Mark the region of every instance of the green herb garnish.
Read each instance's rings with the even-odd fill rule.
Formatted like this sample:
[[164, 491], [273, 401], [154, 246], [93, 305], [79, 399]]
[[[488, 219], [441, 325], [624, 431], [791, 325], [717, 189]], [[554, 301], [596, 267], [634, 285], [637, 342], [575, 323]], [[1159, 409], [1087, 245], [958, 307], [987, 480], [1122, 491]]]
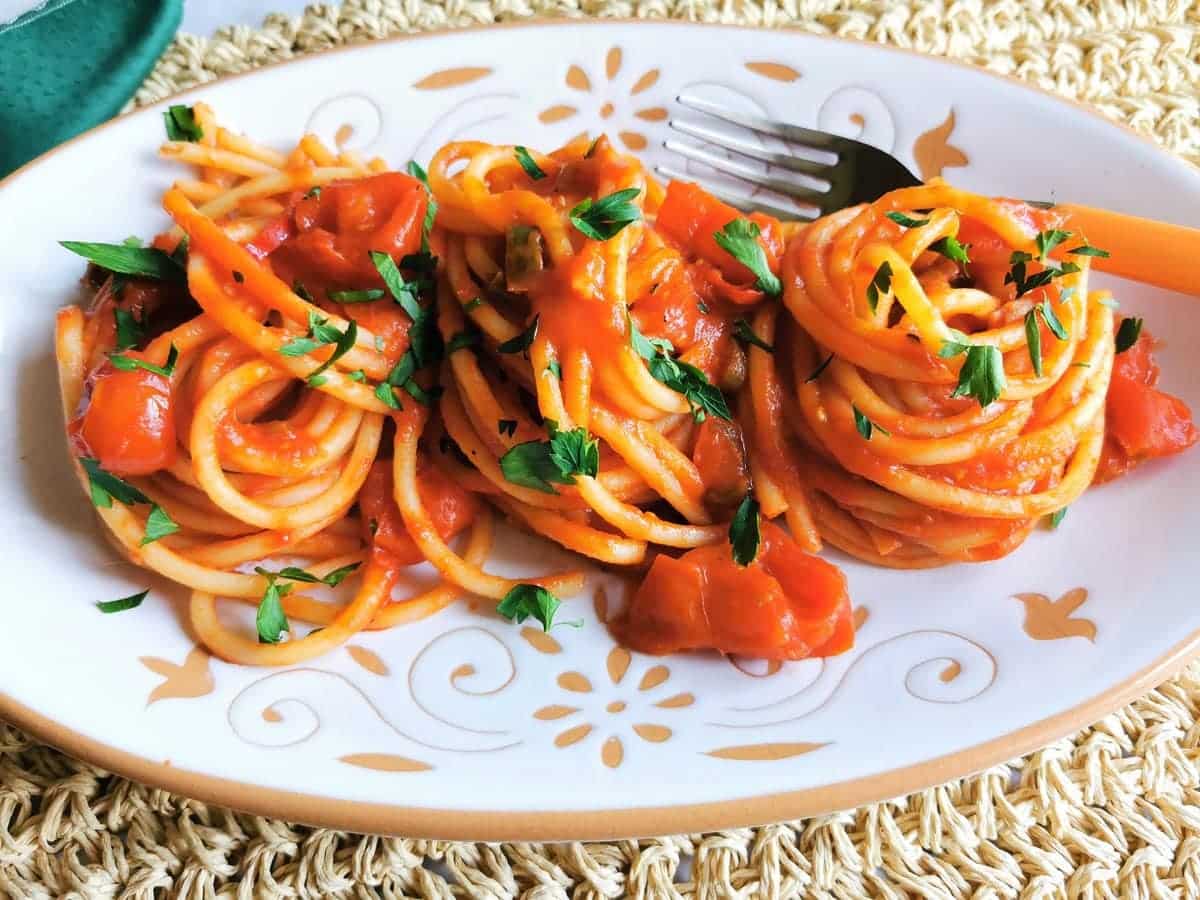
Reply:
[[536, 181], [545, 178], [546, 174], [538, 165], [529, 152], [526, 147], [517, 145], [514, 149], [516, 157], [521, 167], [524, 171], [531, 179]]
[[185, 277], [184, 269], [172, 256], [156, 248], [133, 247], [120, 244], [68, 241], [61, 241], [60, 245], [106, 270], [124, 275], [174, 281], [183, 281]]
[[745, 218], [736, 218], [725, 225], [722, 230], [713, 234], [714, 239], [719, 246], [754, 274], [756, 288], [769, 296], [778, 296], [782, 291], [782, 284], [778, 277], [771, 272], [764, 247], [759, 240], [761, 232], [757, 224]]
[[385, 297], [385, 290], [374, 288], [362, 290], [344, 290], [327, 292], [330, 301], [346, 304], [354, 304], [374, 301]]
[[589, 238], [604, 241], [612, 238], [629, 224], [641, 219], [641, 209], [629, 201], [641, 194], [639, 188], [627, 188], [594, 201], [590, 198], [586, 198], [571, 209], [570, 220], [577, 230]]
[[749, 492], [738, 507], [731, 522], [728, 534], [734, 561], [739, 565], [744, 567], [753, 563], [758, 554], [761, 542], [761, 536], [759, 518], [759, 504]]
[[805, 383], [810, 383], [817, 380], [834, 359], [835, 354], [831, 352], [813, 371], [805, 380]]
[[180, 530], [180, 526], [172, 520], [167, 512], [155, 503], [152, 508], [146, 522], [144, 537], [140, 542], [140, 546], [145, 546]]
[[753, 330], [748, 322], [743, 318], [737, 318], [734, 323], [733, 336], [738, 340], [744, 344], [755, 346], [769, 353], [774, 353], [774, 347], [770, 344], [760, 338]]
[[116, 349], [120, 352], [134, 347], [141, 343], [144, 337], [144, 331], [141, 324], [131, 312], [114, 306], [114, 315], [116, 326]]
[[968, 245], [961, 244], [956, 237], [947, 236], [933, 242], [928, 249], [962, 265], [967, 265], [970, 261], [968, 251]]
[[701, 423], [709, 413], [727, 420], [733, 419], [726, 401], [720, 390], [708, 380], [707, 376], [698, 368], [673, 358], [673, 346], [669, 340], [662, 338], [648, 338], [642, 335], [633, 319], [629, 316], [631, 346], [647, 363], [652, 377], [684, 396], [696, 421]]
[[146, 495], [132, 485], [102, 469], [96, 459], [82, 456], [79, 461], [88, 477], [92, 501], [95, 506], [101, 508], [110, 508], [114, 499], [125, 505], [148, 504], [152, 502]]
[[117, 353], [109, 354], [109, 360], [116, 369], [123, 371], [132, 371], [140, 369], [160, 375], [167, 378], [172, 378], [178, 360], [179, 352], [176, 346], [171, 343], [165, 365], [161, 366], [147, 362], [143, 360]]
[[597, 440], [589, 437], [586, 429], [578, 428], [561, 432], [554, 421], [547, 419], [545, 423], [551, 438], [547, 441], [530, 441], [513, 446], [500, 459], [501, 469], [509, 482], [545, 493], [557, 493], [550, 483], [573, 484], [577, 475], [595, 477], [599, 470], [599, 446]]
[[1118, 329], [1115, 341], [1115, 349], [1118, 354], [1127, 351], [1136, 344], [1140, 337], [1144, 323], [1142, 317], [1126, 317], [1122, 321]]
[[204, 138], [203, 129], [196, 120], [193, 108], [185, 105], [172, 105], [163, 114], [166, 133], [169, 140], [173, 141], [196, 142]]
[[864, 440], [870, 441], [874, 433], [877, 432], [885, 436], [890, 436], [890, 432], [881, 426], [873, 422], [863, 413], [858, 408], [852, 404], [852, 409], [854, 417], [856, 429]]
[[971, 344], [966, 336], [958, 332], [953, 332], [956, 339], [944, 342], [938, 354], [943, 358], [950, 358], [965, 353], [966, 357], [960, 370], [958, 383], [951, 397], [970, 396], [975, 398], [983, 409], [998, 399], [1007, 384], [1002, 355], [996, 346]]
[[95, 606], [103, 613], [108, 614], [125, 611], [136, 608], [141, 605], [149, 593], [149, 588], [138, 593], [126, 597], [111, 601], [96, 602]]
[[497, 352], [508, 354], [523, 353], [529, 348], [536, 337], [539, 325], [539, 316], [535, 316], [525, 330], [512, 338], [499, 344], [497, 348]]
[[510, 590], [495, 608], [498, 614], [509, 621], [520, 624], [532, 617], [542, 625], [544, 631], [548, 631], [556, 624], [569, 625], [573, 627], [582, 627], [582, 620], [557, 623], [554, 620], [561, 603], [554, 594], [542, 586], [530, 584], [519, 584]]
[[887, 293], [891, 290], [891, 285], [893, 272], [889, 262], [885, 260], [878, 268], [867, 288], [866, 293], [869, 308], [872, 313], [876, 312], [880, 296]]
[[903, 213], [896, 211], [886, 213], [886, 217], [904, 228], [911, 228], [922, 227], [929, 224], [930, 219], [914, 219]]

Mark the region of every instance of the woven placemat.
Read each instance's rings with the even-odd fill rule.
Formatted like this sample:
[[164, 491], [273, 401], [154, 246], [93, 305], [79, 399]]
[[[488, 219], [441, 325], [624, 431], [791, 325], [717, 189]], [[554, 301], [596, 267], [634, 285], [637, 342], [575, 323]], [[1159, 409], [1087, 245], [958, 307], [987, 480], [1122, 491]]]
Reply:
[[[451, 898], [743, 898], [826, 897], [1035, 898], [1200, 897], [1200, 667], [1194, 667], [1123, 710], [1025, 759], [896, 801], [797, 822], [702, 835], [595, 844], [462, 844], [360, 836], [238, 814], [126, 781], [40, 745], [14, 728], [0, 725], [0, 893], [12, 898], [309, 897]], [[210, 39], [180, 34], [134, 100], [144, 104], [204, 81], [328, 47], [401, 33], [545, 15], [669, 17], [780, 26], [880, 41], [968, 60], [1092, 104], [1200, 163], [1200, 7], [1182, 0], [937, 2], [886, 3], [869, 0], [491, 0], [351, 0], [341, 6], [315, 4], [300, 17], [270, 16], [260, 29], [224, 29]]]

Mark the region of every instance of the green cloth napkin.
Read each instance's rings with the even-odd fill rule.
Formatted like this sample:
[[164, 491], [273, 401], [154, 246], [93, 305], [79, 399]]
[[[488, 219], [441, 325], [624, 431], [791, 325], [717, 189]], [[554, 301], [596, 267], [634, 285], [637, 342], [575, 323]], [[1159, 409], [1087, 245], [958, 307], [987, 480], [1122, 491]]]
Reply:
[[182, 16], [182, 0], [54, 0], [0, 28], [0, 178], [54, 146], [114, 116], [137, 90], [177, 30]]

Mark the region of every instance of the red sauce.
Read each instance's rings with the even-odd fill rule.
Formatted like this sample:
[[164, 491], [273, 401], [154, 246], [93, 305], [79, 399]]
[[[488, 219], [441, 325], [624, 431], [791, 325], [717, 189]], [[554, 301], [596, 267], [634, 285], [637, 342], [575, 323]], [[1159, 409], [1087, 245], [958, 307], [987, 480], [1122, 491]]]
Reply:
[[[375, 561], [391, 571], [424, 562], [424, 556], [409, 535], [393, 496], [392, 461], [380, 460], [373, 465], [360, 492], [358, 500], [363, 522], [363, 538], [372, 548]], [[447, 540], [470, 526], [478, 513], [479, 500], [454, 482], [439, 469], [422, 456], [418, 458], [417, 475], [418, 490], [423, 504], [439, 534]]]
[[795, 660], [841, 653], [853, 646], [854, 632], [845, 578], [835, 566], [805, 552], [779, 527], [765, 520], [761, 523], [763, 543], [757, 560], [744, 568], [734, 562], [727, 542], [697, 548], [677, 558], [659, 554], [634, 596], [628, 615], [612, 626], [620, 642], [637, 651], [663, 655], [684, 650], [708, 649], [772, 660]]
[[[146, 475], [170, 466], [177, 457], [176, 429], [171, 400], [171, 386], [168, 379], [158, 374], [140, 369], [129, 371], [117, 370], [107, 361], [89, 377], [89, 391], [80, 414], [67, 426], [78, 455], [96, 458], [102, 468], [118, 476]], [[125, 355], [134, 358], [145, 358], [135, 351], [126, 351]]]
[[323, 187], [316, 196], [296, 195], [288, 211], [265, 227], [246, 247], [259, 258], [268, 257], [274, 272], [287, 282], [301, 282], [309, 289], [359, 289], [384, 285], [368, 254], [373, 250], [387, 253], [396, 260], [419, 251], [428, 195], [420, 181], [406, 174], [389, 172], [349, 182], [335, 182]]
[[1144, 330], [1138, 341], [1126, 351], [1116, 355], [1107, 400], [1105, 445], [1095, 480], [1097, 484], [1118, 477], [1145, 460], [1176, 454], [1195, 444], [1200, 436], [1193, 423], [1190, 411], [1182, 400], [1157, 389], [1159, 368], [1153, 356], [1153, 338]]

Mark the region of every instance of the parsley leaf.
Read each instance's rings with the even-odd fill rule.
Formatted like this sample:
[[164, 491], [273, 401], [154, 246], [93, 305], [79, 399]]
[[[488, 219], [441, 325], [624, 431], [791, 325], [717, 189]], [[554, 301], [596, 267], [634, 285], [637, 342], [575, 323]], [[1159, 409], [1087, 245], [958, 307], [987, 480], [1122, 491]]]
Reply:
[[172, 377], [178, 360], [179, 352], [176, 346], [172, 342], [165, 365], [161, 366], [147, 362], [143, 360], [117, 353], [109, 354], [109, 360], [115, 368], [124, 371], [133, 371], [137, 369], [142, 369], [168, 378]]
[[131, 312], [114, 306], [114, 315], [116, 326], [116, 350], [121, 351], [137, 346], [144, 339], [144, 331], [141, 324]]
[[557, 378], [561, 380], [563, 376], [561, 366], [558, 360], [551, 360], [547, 365], [546, 370], [554, 374]]
[[1139, 317], [1126, 317], [1121, 321], [1115, 340], [1116, 353], [1121, 353], [1127, 351], [1137, 343], [1143, 328], [1143, 319]]
[[193, 108], [185, 105], [171, 105], [163, 114], [166, 133], [169, 140], [174, 141], [196, 142], [203, 138], [203, 129], [196, 121]]
[[922, 227], [930, 223], [930, 219], [915, 219], [910, 217], [903, 213], [896, 211], [886, 213], [886, 217], [902, 227], [909, 228]]
[[552, 420], [546, 420], [551, 440], [523, 442], [510, 448], [500, 459], [501, 469], [509, 482], [545, 493], [556, 493], [550, 482], [561, 484], [574, 484], [575, 475], [597, 476], [599, 468], [599, 446], [597, 440], [589, 437], [586, 429], [576, 428], [569, 431], [560, 431]]
[[1002, 355], [997, 347], [991, 345], [965, 344], [954, 342], [946, 342], [939, 353], [944, 359], [966, 352], [966, 357], [960, 370], [958, 383], [950, 397], [970, 396], [975, 398], [983, 409], [998, 399], [1007, 384]]
[[518, 421], [511, 419], [500, 419], [498, 422], [498, 430], [501, 435], [507, 434], [510, 437], [514, 436], [518, 426]]
[[498, 604], [496, 610], [499, 615], [512, 622], [520, 624], [532, 617], [542, 625], [544, 631], [549, 631], [554, 624], [563, 624], [582, 628], [582, 620], [570, 622], [555, 623], [554, 619], [561, 603], [554, 594], [542, 586], [530, 584], [520, 584], [512, 588]]
[[355, 562], [334, 570], [323, 576], [319, 577], [297, 567], [286, 567], [277, 572], [272, 572], [261, 567], [255, 567], [256, 573], [269, 578], [273, 577], [286, 579], [291, 581], [314, 584], [322, 584], [332, 587], [338, 586], [343, 580], [360, 567], [361, 563]]
[[172, 520], [167, 512], [155, 503], [152, 508], [146, 523], [144, 536], [140, 542], [140, 546], [145, 546], [156, 541], [161, 538], [179, 531], [180, 526]]
[[641, 209], [629, 201], [641, 194], [639, 188], [626, 188], [595, 201], [587, 197], [570, 210], [570, 220], [577, 230], [589, 238], [602, 241], [610, 239], [628, 225], [641, 219]]
[[135, 487], [102, 469], [95, 458], [82, 457], [78, 460], [88, 476], [92, 501], [95, 506], [102, 508], [110, 508], [114, 499], [125, 505], [146, 504], [151, 503], [150, 499]]
[[743, 318], [737, 318], [734, 323], [733, 336], [738, 340], [744, 344], [751, 345], [758, 347], [769, 353], [774, 353], [774, 347], [770, 344], [760, 338], [753, 330], [748, 322]]
[[863, 413], [858, 408], [852, 404], [852, 410], [854, 415], [855, 425], [858, 432], [865, 440], [870, 441], [875, 431], [885, 436], [890, 436], [890, 432], [881, 426], [873, 422]]
[[105, 270], [125, 275], [173, 281], [184, 281], [185, 272], [181, 265], [165, 252], [156, 248], [133, 247], [120, 244], [68, 241], [61, 241], [60, 245]]
[[445, 347], [445, 351], [446, 356], [451, 355], [459, 350], [478, 345], [480, 342], [480, 334], [476, 331], [469, 331], [465, 330], [453, 335]]
[[1040, 377], [1043, 373], [1041, 339], [1041, 331], [1037, 320], [1040, 315], [1050, 331], [1059, 340], [1064, 340], [1068, 338], [1068, 333], [1054, 312], [1048, 298], [1028, 311], [1024, 319], [1024, 324], [1030, 356], [1035, 373]]
[[126, 597], [111, 601], [96, 602], [95, 606], [103, 613], [108, 614], [125, 611], [136, 608], [141, 605], [149, 593], [149, 588], [138, 593]]
[[867, 288], [866, 295], [869, 308], [872, 313], [876, 312], [880, 295], [888, 293], [891, 289], [893, 271], [888, 261], [884, 261], [877, 270]]
[[470, 312], [483, 305], [484, 301], [481, 297], [476, 297], [462, 305], [465, 312]]
[[377, 399], [389, 407], [396, 410], [402, 410], [403, 406], [396, 397], [393, 386], [386, 382], [382, 382], [376, 386], [374, 393]]
[[1057, 246], [1068, 238], [1072, 236], [1072, 232], [1056, 229], [1039, 232], [1035, 238], [1035, 244], [1038, 250], [1037, 258], [1043, 262], [1049, 253]]
[[1040, 377], [1044, 374], [1041, 347], [1041, 330], [1037, 318], [1038, 312], [1035, 306], [1027, 312], [1024, 318], [1024, 325], [1027, 341], [1028, 350], [1035, 374]]
[[1094, 247], [1085, 243], [1077, 247], [1064, 251], [1068, 254], [1101, 258], [1109, 258], [1110, 254], [1108, 251]]
[[1048, 516], [1048, 525], [1053, 530], [1057, 529], [1067, 514], [1068, 507], [1063, 507]]
[[410, 160], [407, 166], [407, 173], [422, 182], [426, 190], [427, 198], [427, 206], [422, 231], [422, 252], [429, 253], [429, 237], [432, 231], [436, 217], [438, 206], [431, 189], [426, 171], [417, 162]]
[[834, 359], [835, 354], [832, 351], [813, 371], [805, 380], [805, 383], [810, 383], [817, 380]]
[[1026, 264], [1034, 259], [1032, 255], [1023, 251], [1014, 251], [1010, 257], [1010, 272], [1005, 275], [1004, 284], [1015, 284], [1017, 298], [1048, 284], [1055, 278], [1080, 271], [1078, 265], [1067, 261], [1056, 267], [1049, 266], [1032, 275], [1027, 275]]
[[714, 239], [719, 246], [754, 274], [756, 288], [770, 296], [778, 296], [782, 291], [782, 282], [771, 272], [764, 247], [758, 239], [761, 232], [757, 224], [745, 218], [736, 218], [725, 225], [722, 230], [713, 234]]
[[696, 367], [672, 358], [673, 346], [669, 340], [658, 338], [647, 338], [641, 333], [633, 319], [629, 317], [631, 344], [634, 350], [648, 362], [648, 368], [652, 377], [684, 396], [696, 421], [701, 423], [709, 413], [727, 420], [733, 419], [720, 388], [710, 383], [706, 375]]
[[732, 519], [728, 533], [734, 561], [740, 566], [747, 566], [753, 563], [758, 554], [761, 542], [759, 515], [759, 504], [749, 492], [741, 502]]
[[538, 165], [529, 152], [526, 147], [517, 145], [514, 149], [516, 157], [523, 170], [531, 179], [536, 181], [545, 178], [546, 174]]
[[933, 242], [928, 249], [941, 255], [955, 262], [965, 265], [969, 264], [968, 246], [960, 243], [957, 238], [948, 236]]
[[536, 337], [538, 329], [540, 316], [536, 316], [526, 329], [514, 337], [499, 344], [497, 348], [498, 352], [507, 354], [522, 353], [528, 349]]
[[304, 199], [315, 199], [320, 197], [323, 189], [319, 184], [310, 188], [304, 195]]
[[259, 642], [270, 644], [279, 643], [283, 632], [290, 631], [290, 625], [282, 606], [281, 598], [291, 592], [292, 584], [279, 584], [277, 574], [263, 570], [259, 573], [268, 579], [268, 585], [260, 602], [256, 614], [256, 628]]
[[334, 362], [343, 356], [355, 346], [357, 338], [358, 328], [356, 320], [351, 319], [345, 331], [339, 334], [332, 354], [309, 375], [308, 382], [314, 386], [319, 386], [327, 380], [322, 375]]
[[327, 293], [330, 301], [346, 304], [364, 303], [380, 299], [386, 294], [383, 289], [374, 289], [331, 291]]
[[421, 308], [418, 301], [419, 284], [405, 280], [389, 254], [379, 251], [369, 251], [371, 261], [382, 278], [393, 298], [404, 310], [414, 322], [421, 316]]

